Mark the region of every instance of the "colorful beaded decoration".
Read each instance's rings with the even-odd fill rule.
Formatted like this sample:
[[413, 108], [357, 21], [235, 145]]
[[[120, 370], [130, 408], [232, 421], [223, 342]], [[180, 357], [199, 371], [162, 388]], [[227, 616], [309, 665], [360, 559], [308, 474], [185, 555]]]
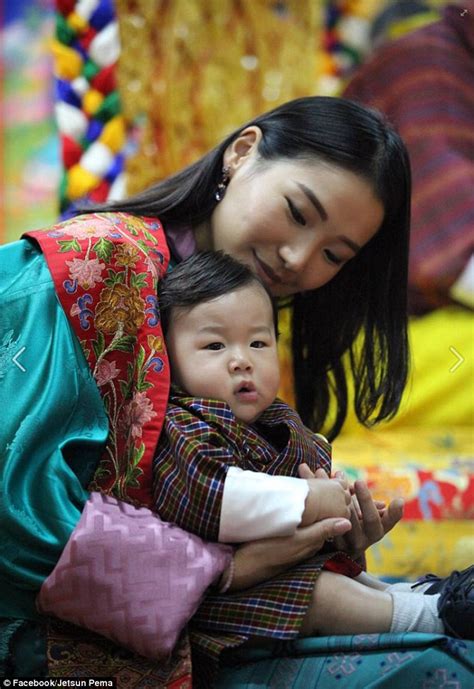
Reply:
[[60, 208], [62, 217], [68, 217], [73, 213], [77, 203], [89, 199], [96, 202], [122, 197], [124, 189], [124, 179], [123, 175], [126, 139], [126, 130], [116, 80], [116, 66], [120, 51], [119, 35], [113, 0], [56, 0], [57, 15], [55, 37], [52, 42], [52, 51], [54, 60], [56, 113], [64, 170], [60, 186]]

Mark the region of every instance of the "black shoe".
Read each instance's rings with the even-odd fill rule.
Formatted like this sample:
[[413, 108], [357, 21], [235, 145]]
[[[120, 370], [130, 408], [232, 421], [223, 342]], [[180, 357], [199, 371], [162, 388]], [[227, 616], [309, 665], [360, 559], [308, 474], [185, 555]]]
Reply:
[[432, 582], [432, 584], [427, 590], [423, 591], [424, 595], [433, 595], [442, 592], [444, 588], [451, 580], [454, 575], [464, 577], [470, 572], [474, 572], [474, 567], [473, 565], [460, 572], [454, 571], [447, 577], [443, 578], [431, 573], [425, 575], [416, 581], [410, 588], [415, 589], [421, 585]]
[[474, 640], [474, 566], [470, 566], [461, 572], [453, 571], [449, 577], [435, 582], [425, 593], [429, 595], [439, 593], [438, 608], [439, 616], [443, 623], [447, 634], [464, 639]]
[[427, 583], [432, 582], [432, 586], [431, 586], [426, 590], [422, 592], [425, 594], [432, 595], [440, 592], [439, 588], [440, 589], [448, 579], [450, 577], [442, 578], [432, 573], [428, 573], [416, 581], [411, 587], [411, 589], [415, 589], [419, 586]]

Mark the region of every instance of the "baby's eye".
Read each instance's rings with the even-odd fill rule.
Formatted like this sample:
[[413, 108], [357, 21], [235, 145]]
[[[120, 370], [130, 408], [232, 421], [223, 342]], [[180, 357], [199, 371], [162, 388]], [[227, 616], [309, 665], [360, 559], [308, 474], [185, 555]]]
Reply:
[[266, 343], [263, 341], [255, 340], [257, 341], [252, 341], [250, 346], [253, 348], [257, 348], [258, 349], [262, 348], [267, 347], [267, 343]]
[[224, 348], [224, 347], [223, 343], [219, 342], [213, 342], [206, 345], [205, 345], [204, 349], [209, 350], [216, 351]]
[[293, 218], [299, 225], [306, 226], [306, 219], [291, 200], [291, 199], [285, 196], [286, 202], [287, 200], [288, 207]]
[[334, 253], [329, 250], [325, 250], [324, 252], [327, 260], [331, 263], [338, 266], [345, 262], [344, 261], [344, 260], [335, 255]]

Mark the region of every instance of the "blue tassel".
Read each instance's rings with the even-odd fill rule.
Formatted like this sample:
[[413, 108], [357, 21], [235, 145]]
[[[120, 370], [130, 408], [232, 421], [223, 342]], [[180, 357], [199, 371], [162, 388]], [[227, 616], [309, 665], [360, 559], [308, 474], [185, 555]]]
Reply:
[[60, 79], [55, 79], [55, 87], [56, 99], [60, 102], [65, 102], [75, 107], [80, 108], [82, 102], [81, 97], [76, 94], [71, 86], [70, 82]]
[[89, 20], [89, 24], [97, 31], [99, 31], [105, 27], [109, 23], [114, 19], [115, 15], [113, 4], [110, 0], [101, 0], [98, 6], [91, 16]]

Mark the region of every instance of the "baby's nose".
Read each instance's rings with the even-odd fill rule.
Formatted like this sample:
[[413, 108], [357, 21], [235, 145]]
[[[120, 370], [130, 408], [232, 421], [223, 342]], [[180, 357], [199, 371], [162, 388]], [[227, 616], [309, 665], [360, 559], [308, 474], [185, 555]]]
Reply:
[[241, 354], [238, 354], [231, 358], [229, 363], [229, 367], [232, 372], [241, 371], [248, 371], [252, 369], [252, 365], [249, 358]]

